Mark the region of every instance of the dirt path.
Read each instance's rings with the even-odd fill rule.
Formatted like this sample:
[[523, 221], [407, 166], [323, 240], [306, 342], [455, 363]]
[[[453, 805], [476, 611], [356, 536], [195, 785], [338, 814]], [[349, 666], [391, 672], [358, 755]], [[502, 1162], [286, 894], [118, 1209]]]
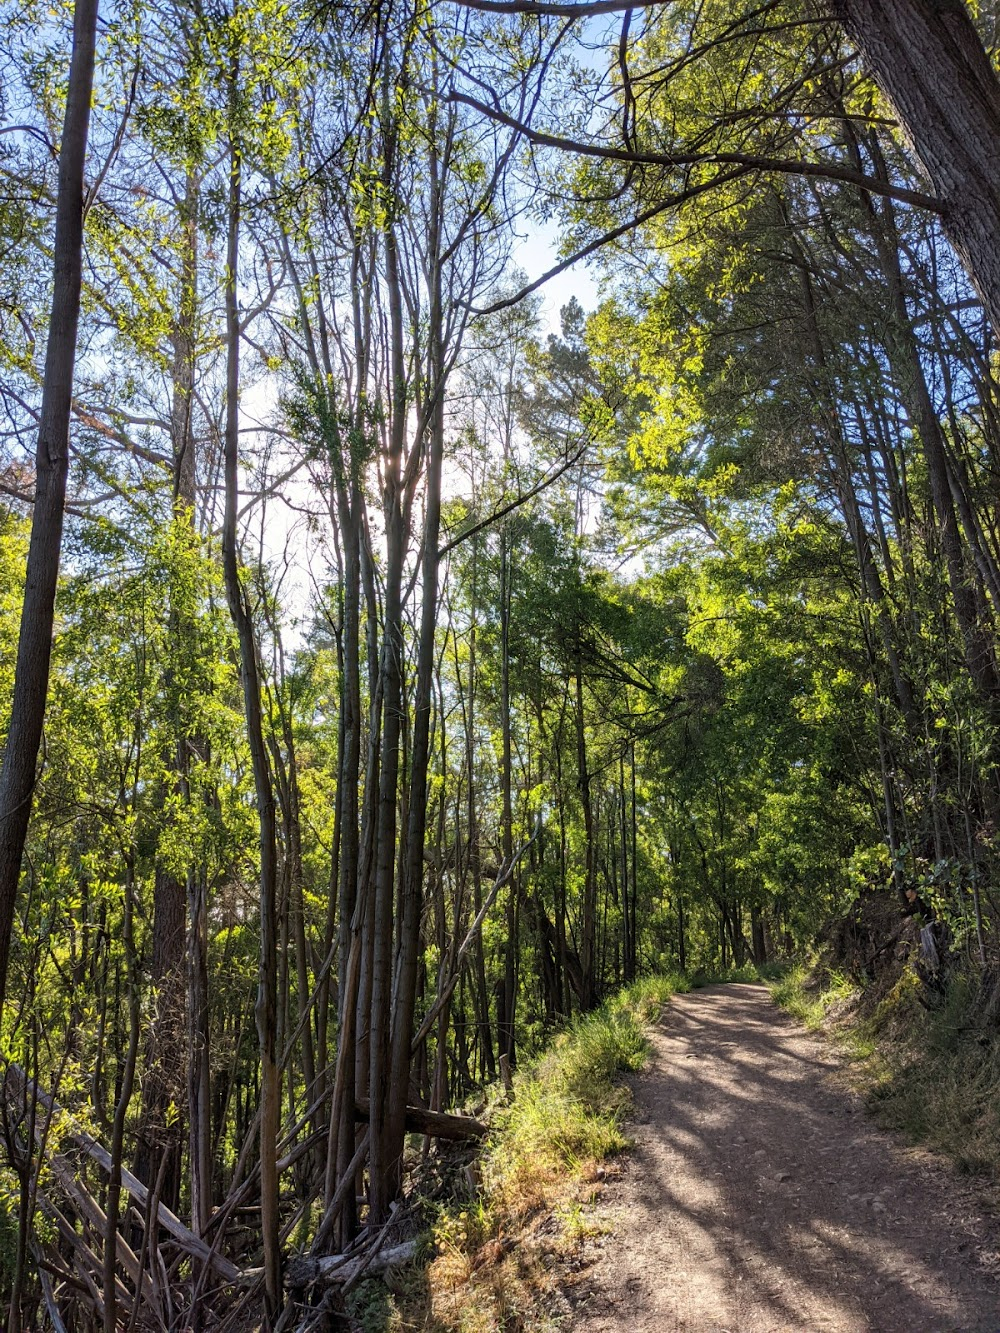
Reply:
[[655, 1034], [652, 1064], [636, 1083], [636, 1147], [620, 1177], [609, 1182], [596, 1214], [609, 1233], [585, 1247], [591, 1263], [574, 1291], [573, 1333], [784, 1333], [993, 1333], [1000, 1330], [999, 1232], [974, 1187], [925, 1153], [909, 1150], [868, 1121], [856, 1099], [833, 1076], [839, 1063], [831, 1046], [806, 1032], [772, 1003], [764, 987], [732, 984], [675, 997]]

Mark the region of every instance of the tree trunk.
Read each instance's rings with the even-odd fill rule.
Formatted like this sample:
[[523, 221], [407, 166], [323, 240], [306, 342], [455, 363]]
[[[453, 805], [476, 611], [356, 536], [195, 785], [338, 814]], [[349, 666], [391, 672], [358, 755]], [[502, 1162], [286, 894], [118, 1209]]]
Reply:
[[[501, 849], [504, 862], [508, 863], [513, 853], [512, 764], [512, 734], [510, 696], [510, 650], [511, 574], [512, 556], [509, 531], [505, 524], [500, 535], [500, 724], [502, 749], [501, 772], [502, 809], [501, 814]], [[507, 891], [506, 914], [506, 936], [504, 944], [504, 974], [501, 1011], [498, 1015], [498, 1048], [513, 1068], [515, 1063], [515, 1046], [514, 1029], [516, 998], [516, 972], [518, 941], [517, 919], [518, 879], [514, 875]]]
[[[153, 1188], [164, 1152], [166, 1157], [160, 1198], [175, 1211], [179, 1205], [183, 1115], [168, 1125], [169, 1106], [182, 1106], [186, 1066], [197, 1066], [208, 1049], [208, 1032], [194, 1022], [207, 1019], [207, 1003], [197, 1008], [191, 997], [208, 993], [207, 976], [194, 975], [203, 955], [185, 948], [185, 917], [189, 896], [187, 883], [159, 862], [154, 872], [151, 980], [156, 993], [156, 1013], [147, 1044], [134, 1172], [148, 1188]], [[182, 256], [177, 319], [173, 332], [171, 427], [175, 522], [194, 525], [196, 496], [196, 447], [192, 424], [198, 255], [197, 236], [199, 181], [192, 171], [187, 178], [184, 202], [180, 209]], [[190, 801], [188, 753], [190, 740], [178, 716], [174, 715], [173, 754], [166, 759], [177, 775], [176, 785], [186, 803]], [[169, 620], [173, 660], [178, 663], [190, 646], [189, 629], [174, 605]], [[189, 998], [189, 1031], [185, 1040], [183, 995], [186, 957], [190, 960], [192, 985]], [[192, 942], [204, 934], [199, 923], [191, 920]], [[193, 1196], [200, 1192], [199, 1180], [192, 1179]], [[168, 675], [168, 693], [176, 698], [173, 682]], [[204, 1154], [191, 1158], [204, 1166]], [[197, 905], [197, 895], [191, 895], [192, 906]]]
[[591, 787], [591, 777], [588, 766], [582, 671], [582, 649], [580, 641], [581, 630], [578, 626], [575, 671], [576, 704], [575, 715], [579, 790], [584, 820], [586, 868], [582, 909], [580, 954], [583, 974], [583, 992], [580, 1006], [585, 1010], [595, 1007], [597, 1000], [596, 959], [597, 931], [597, 853]]
[[[241, 198], [241, 165], [239, 151], [233, 145], [230, 171], [226, 285], [227, 357], [225, 451], [225, 515], [223, 531], [223, 563], [227, 600], [238, 638], [242, 688], [259, 823], [260, 887], [260, 945], [256, 1018], [260, 1063], [260, 1166], [261, 1222], [265, 1276], [265, 1301], [268, 1318], [276, 1319], [282, 1300], [276, 1149], [280, 1115], [280, 1090], [276, 1051], [277, 995], [277, 862], [275, 803], [264, 736], [255, 633], [240, 577], [237, 544], [239, 413], [239, 351], [240, 331], [237, 292]], [[235, 96], [236, 69], [230, 94]]]
[[[384, 243], [389, 306], [391, 395], [388, 456], [385, 467], [385, 521], [386, 559], [384, 603], [384, 631], [381, 666], [383, 717], [377, 828], [370, 993], [369, 1054], [369, 1095], [371, 1100], [370, 1209], [373, 1223], [383, 1222], [397, 1193], [400, 1163], [396, 1159], [395, 1138], [390, 1117], [390, 1031], [397, 845], [397, 810], [403, 706], [402, 661], [405, 648], [402, 619], [402, 576], [408, 526], [403, 510], [402, 467], [407, 415], [407, 382], [404, 350], [403, 301], [396, 233], [390, 225]], [[386, 150], [385, 180], [393, 182], [394, 141], [390, 138]]]
[[970, 16], [961, 0], [835, 0], [834, 10], [858, 46], [875, 79], [895, 109], [908, 140], [943, 208], [942, 226], [973, 281], [995, 331], [1000, 335], [1000, 84]]
[[5, 999], [9, 957], [21, 863], [31, 809], [47, 697], [69, 457], [69, 433], [82, 277], [84, 174], [94, 70], [98, 0], [77, 0], [74, 12], [74, 36], [59, 162], [53, 271], [54, 279], [36, 453], [36, 488], [13, 691], [11, 720], [0, 778], [0, 1007]]

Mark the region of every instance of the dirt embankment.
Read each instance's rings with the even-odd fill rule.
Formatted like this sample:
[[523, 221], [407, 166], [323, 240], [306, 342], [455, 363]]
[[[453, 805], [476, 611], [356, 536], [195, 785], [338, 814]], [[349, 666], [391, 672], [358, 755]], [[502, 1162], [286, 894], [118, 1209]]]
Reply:
[[1000, 1229], [982, 1190], [928, 1154], [908, 1148], [870, 1123], [842, 1077], [836, 1052], [776, 1008], [762, 986], [730, 985], [675, 997], [653, 1039], [653, 1061], [636, 1083], [636, 1149], [605, 1193], [595, 1219], [607, 1232], [586, 1244], [588, 1264], [571, 1292], [573, 1333], [874, 1333], [1000, 1333]]

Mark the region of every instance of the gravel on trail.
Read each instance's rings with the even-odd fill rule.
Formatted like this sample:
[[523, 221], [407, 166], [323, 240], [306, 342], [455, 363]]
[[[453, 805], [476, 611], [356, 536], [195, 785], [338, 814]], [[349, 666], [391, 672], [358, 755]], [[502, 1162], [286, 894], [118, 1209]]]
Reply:
[[1000, 1228], [980, 1185], [873, 1125], [843, 1076], [843, 1062], [830, 1042], [808, 1033], [774, 1005], [763, 985], [724, 985], [675, 996], [653, 1032], [651, 1064], [635, 1081], [634, 1149], [602, 1194], [593, 1218], [602, 1232], [585, 1244], [584, 1268], [570, 1292], [575, 1333], [1000, 1333]]

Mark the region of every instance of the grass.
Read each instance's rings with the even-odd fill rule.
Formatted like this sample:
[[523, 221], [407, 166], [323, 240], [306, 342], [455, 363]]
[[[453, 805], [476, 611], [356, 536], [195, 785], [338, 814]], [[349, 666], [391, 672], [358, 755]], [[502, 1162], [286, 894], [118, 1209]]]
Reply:
[[709, 971], [698, 970], [690, 975], [688, 980], [691, 989], [717, 984], [751, 983], [776, 981], [785, 976], [789, 969], [787, 964], [778, 962], [761, 964], [746, 963], [741, 966]]
[[623, 1123], [633, 1101], [623, 1076], [641, 1069], [649, 1056], [648, 1028], [674, 994], [708, 984], [757, 981], [782, 975], [784, 969], [746, 967], [719, 973], [673, 974], [643, 979], [611, 996], [597, 1011], [573, 1019], [538, 1059], [515, 1074], [513, 1100], [494, 1088], [490, 1136], [477, 1165], [478, 1184], [461, 1186], [444, 1202], [429, 1204], [426, 1259], [393, 1279], [390, 1293], [379, 1283], [362, 1284], [354, 1295], [351, 1312], [364, 1333], [501, 1333], [548, 1333], [566, 1325], [558, 1286], [582, 1240], [596, 1232], [593, 1207], [612, 1159], [629, 1146]]
[[437, 1209], [429, 1238], [435, 1254], [419, 1282], [397, 1292], [394, 1311], [380, 1326], [386, 1329], [418, 1329], [426, 1333], [491, 1333], [556, 1328], [557, 1267], [594, 1228], [590, 1206], [600, 1189], [606, 1162], [629, 1145], [622, 1126], [632, 1098], [621, 1076], [641, 1069], [648, 1056], [647, 1028], [673, 993], [690, 988], [687, 979], [676, 975], [645, 979], [619, 992], [596, 1011], [573, 1020], [541, 1058], [515, 1076], [513, 1101], [498, 1101], [491, 1119], [491, 1135], [480, 1162], [480, 1188]]
[[770, 983], [769, 988], [775, 1001], [812, 1031], [822, 1028], [832, 1007], [840, 1002], [849, 1002], [856, 993], [856, 989], [847, 977], [839, 973], [824, 973], [822, 979], [805, 966], [800, 965], [789, 970]]
[[885, 993], [880, 996], [855, 987], [844, 977], [798, 968], [770, 987], [776, 1001], [811, 1028], [824, 1027], [846, 1050], [851, 1060], [851, 1078], [880, 1124], [903, 1133], [909, 1140], [945, 1154], [961, 1169], [1000, 1180], [1000, 1037], [995, 1024], [984, 1019], [980, 986], [960, 973], [941, 996], [929, 996], [908, 964]]

